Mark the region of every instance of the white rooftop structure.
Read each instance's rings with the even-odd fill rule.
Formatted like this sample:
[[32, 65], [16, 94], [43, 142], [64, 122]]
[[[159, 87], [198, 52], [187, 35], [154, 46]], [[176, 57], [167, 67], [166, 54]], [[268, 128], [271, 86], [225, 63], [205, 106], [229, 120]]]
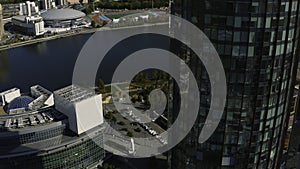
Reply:
[[69, 128], [78, 135], [83, 133], [99, 125], [103, 124], [102, 96], [103, 95], [95, 95], [93, 91], [74, 85], [72, 85], [59, 90], [54, 92], [55, 109], [68, 116], [69, 124]]
[[27, 111], [31, 111], [38, 110], [42, 108], [46, 108], [50, 107], [54, 105], [54, 97], [53, 93], [38, 85], [34, 86], [33, 86], [29, 89], [31, 90], [30, 95], [22, 95], [19, 88], [14, 88], [0, 93], [0, 104], [1, 106], [5, 106], [7, 104], [6, 112], [9, 114], [15, 114], [22, 113]]
[[5, 103], [9, 103], [16, 98], [21, 96], [20, 89], [16, 88], [12, 88], [12, 89], [5, 91], [1, 93], [0, 94], [0, 105], [4, 106], [5, 105], [7, 104]]
[[32, 86], [30, 89], [31, 93], [32, 96], [37, 97], [41, 96], [42, 95], [49, 95], [53, 94], [53, 93], [39, 85], [34, 85], [36, 86]]
[[60, 9], [51, 9], [46, 11], [41, 14], [44, 20], [52, 20], [50, 21], [56, 20], [60, 21], [76, 19], [85, 17], [86, 16], [85, 13], [84, 13], [80, 11], [69, 8], [64, 8]]
[[30, 104], [30, 108], [33, 109], [37, 109], [43, 107], [49, 107], [54, 105], [54, 96], [52, 92], [51, 92], [39, 85], [35, 85], [30, 88], [31, 96], [32, 96], [36, 99]]

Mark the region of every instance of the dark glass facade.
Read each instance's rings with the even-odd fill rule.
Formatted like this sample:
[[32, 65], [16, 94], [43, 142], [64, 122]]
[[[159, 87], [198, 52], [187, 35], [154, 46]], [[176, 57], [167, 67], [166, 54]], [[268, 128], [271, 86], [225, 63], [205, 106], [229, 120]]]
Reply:
[[[172, 43], [172, 47], [177, 55], [186, 61], [197, 79], [200, 93], [200, 109], [197, 121], [189, 134], [170, 154], [170, 165], [172, 169], [215, 169], [219, 168], [226, 169], [272, 169], [279, 168], [281, 161], [282, 147], [288, 120], [290, 104], [292, 97], [295, 74], [298, 60], [297, 50], [299, 35], [299, 0], [172, 0], [171, 5], [171, 13], [187, 19], [202, 30], [212, 42], [219, 54], [225, 70], [227, 82], [227, 99], [223, 117], [217, 129], [208, 141], [202, 144], [198, 144], [198, 138], [210, 106], [210, 83], [209, 78], [202, 64], [190, 49], [176, 42]], [[173, 110], [177, 109], [179, 104], [175, 95], [179, 92], [175, 87], [174, 92]], [[169, 117], [174, 120], [176, 113]]]
[[[72, 169], [94, 167], [98, 165], [104, 157], [105, 151], [103, 148], [103, 126], [98, 126], [89, 130], [90, 134], [88, 135], [84, 134], [78, 135], [67, 128], [70, 125], [68, 124], [67, 117], [51, 108], [43, 111], [29, 112], [21, 114], [8, 115], [0, 117], [0, 169]], [[23, 125], [16, 125], [19, 121], [23, 121]], [[29, 121], [31, 119], [31, 124]]]
[[93, 164], [100, 162], [104, 157], [104, 152], [103, 148], [98, 145], [103, 145], [103, 137], [100, 133], [99, 135], [92, 139], [89, 139], [73, 146], [70, 146], [61, 150], [54, 152], [47, 153], [40, 155], [42, 158], [43, 169], [51, 169], [62, 168], [66, 169], [85, 168]]
[[98, 145], [103, 145], [103, 135], [100, 133], [92, 139], [88, 138], [82, 139], [81, 141], [64, 146], [49, 150], [44, 150], [37, 153], [25, 154], [19, 156], [13, 157], [9, 157], [0, 159], [0, 169], [33, 169], [74, 169], [85, 168], [89, 167], [94, 164], [98, 164], [104, 157], [104, 149]]
[[[66, 125], [64, 124], [53, 127], [46, 128], [43, 130], [35, 130], [20, 134], [21, 133], [16, 132], [12, 132], [5, 135], [5, 137], [1, 137], [0, 140], [0, 148], [4, 148], [8, 146], [15, 145], [20, 145], [34, 143], [42, 141], [47, 140], [54, 138], [62, 137], [66, 129]], [[60, 144], [61, 138], [60, 140], [56, 145]]]

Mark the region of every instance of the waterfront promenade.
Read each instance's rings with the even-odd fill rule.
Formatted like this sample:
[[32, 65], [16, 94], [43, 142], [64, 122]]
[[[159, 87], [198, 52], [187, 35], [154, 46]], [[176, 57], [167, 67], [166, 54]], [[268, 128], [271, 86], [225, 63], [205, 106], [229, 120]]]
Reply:
[[47, 37], [29, 40], [21, 42], [5, 45], [0, 46], [0, 51], [1, 51], [13, 48], [29, 45], [38, 43], [51, 40], [67, 37], [82, 34], [90, 34], [94, 33], [98, 31], [105, 31], [123, 29], [136, 28], [141, 27], [152, 26], [165, 25], [169, 23], [167, 22], [163, 22], [159, 23], [150, 23], [141, 25], [137, 25], [118, 27], [113, 28], [108, 26], [97, 28], [81, 29], [73, 30], [70, 32], [63, 33]]

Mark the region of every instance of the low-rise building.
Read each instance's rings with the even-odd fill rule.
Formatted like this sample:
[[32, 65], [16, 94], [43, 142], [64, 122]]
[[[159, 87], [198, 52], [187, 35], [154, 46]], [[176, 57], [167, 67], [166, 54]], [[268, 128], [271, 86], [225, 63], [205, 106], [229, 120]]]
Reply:
[[41, 16], [42, 16], [44, 21], [45, 21], [45, 26], [47, 27], [56, 28], [60, 28], [75, 27], [81, 25], [84, 20], [85, 15], [86, 16], [83, 12], [76, 10], [67, 8], [65, 9], [52, 9], [42, 13]]
[[62, 9], [51, 9], [41, 13], [41, 17], [42, 16], [45, 23], [45, 30], [46, 30], [53, 33], [62, 32], [82, 27], [86, 27], [90, 25], [90, 23], [84, 19], [86, 15], [83, 12], [76, 10], [68, 8], [64, 8]]
[[14, 16], [12, 19], [13, 26], [13, 30], [20, 33], [28, 35], [35, 36], [43, 35], [45, 32], [44, 26], [44, 22], [42, 17], [37, 15], [38, 16], [23, 16], [19, 15], [21, 16]]
[[[13, 112], [3, 116], [0, 115], [0, 168], [19, 169], [39, 169], [62, 168], [66, 169], [83, 168], [95, 168], [102, 163], [105, 154], [104, 147], [103, 133], [105, 128], [101, 121], [92, 127], [85, 128], [89, 134], [74, 132], [72, 126], [89, 125], [88, 123], [91, 118], [95, 118], [91, 112], [92, 108], [83, 106], [96, 98], [101, 100], [98, 95], [88, 94], [90, 92], [80, 87], [71, 86], [60, 90], [55, 93], [63, 98], [64, 102], [55, 101], [63, 111], [68, 109], [71, 104], [82, 108], [74, 114], [67, 112], [61, 112], [53, 106], [49, 107], [44, 107], [34, 110], [30, 110], [30, 102], [34, 102], [33, 99], [43, 96], [50, 96], [52, 93], [40, 86], [33, 86], [29, 95], [18, 97], [13, 100], [8, 106], [14, 109], [18, 107], [17, 113]], [[73, 119], [81, 118], [81, 121], [74, 121]], [[70, 94], [66, 91], [72, 91]], [[65, 93], [71, 95], [62, 95]], [[81, 95], [85, 93], [88, 95]]]
[[54, 92], [55, 108], [57, 110], [64, 114], [68, 117], [70, 130], [77, 134], [81, 134], [103, 123], [102, 97], [102, 95], [95, 95], [93, 91], [79, 87], [79, 86], [72, 85]]

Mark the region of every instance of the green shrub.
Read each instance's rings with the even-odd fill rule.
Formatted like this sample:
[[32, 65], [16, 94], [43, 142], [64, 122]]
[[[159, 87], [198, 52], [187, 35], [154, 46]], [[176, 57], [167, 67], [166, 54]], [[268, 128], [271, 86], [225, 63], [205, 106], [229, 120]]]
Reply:
[[130, 131], [128, 131], [127, 134], [128, 137], [133, 137], [133, 133]]
[[141, 132], [141, 129], [140, 128], [136, 128], [135, 131], [137, 132]]
[[118, 122], [117, 124], [122, 126], [126, 124], [122, 121]]

